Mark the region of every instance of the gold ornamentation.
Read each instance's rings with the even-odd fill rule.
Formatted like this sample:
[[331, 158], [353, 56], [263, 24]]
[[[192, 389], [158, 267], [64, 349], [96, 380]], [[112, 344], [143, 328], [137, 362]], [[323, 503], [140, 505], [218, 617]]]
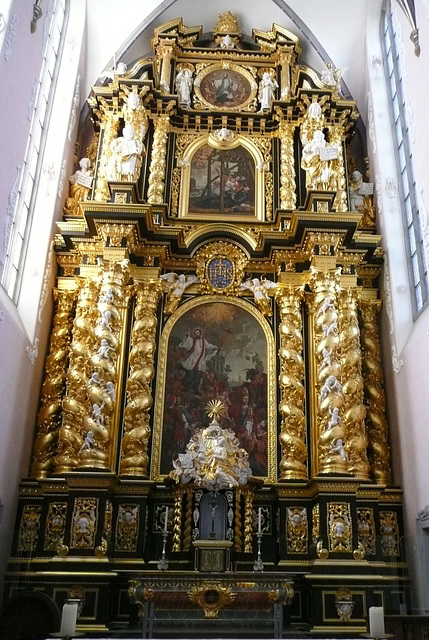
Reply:
[[344, 400], [342, 408], [342, 419], [344, 423], [345, 435], [345, 442], [348, 458], [348, 470], [353, 476], [365, 480], [369, 479], [369, 466], [366, 452], [367, 446], [367, 440], [365, 430], [365, 421], [366, 409], [363, 402], [363, 392], [364, 384], [362, 374], [362, 361], [360, 343], [360, 332], [357, 314], [357, 306], [358, 294], [357, 290], [349, 289], [341, 291], [339, 298], [339, 314], [340, 342], [342, 387], [344, 396]]
[[329, 556], [329, 551], [323, 545], [323, 540], [319, 539], [316, 545], [316, 551], [318, 558], [322, 560], [326, 560]]
[[22, 551], [33, 552], [36, 547], [40, 530], [42, 507], [38, 505], [25, 505], [22, 514], [20, 524], [17, 551]]
[[368, 444], [371, 473], [378, 484], [391, 484], [390, 450], [388, 443], [388, 426], [386, 418], [386, 402], [384, 390], [383, 370], [381, 364], [381, 355], [378, 322], [377, 321], [381, 305], [380, 300], [365, 300], [360, 302], [361, 320], [361, 335], [365, 399], [367, 406], [367, 415], [366, 419], [368, 432]]
[[296, 194], [295, 169], [294, 148], [294, 136], [295, 126], [280, 119], [279, 131], [280, 143], [280, 205], [281, 209], [296, 209]]
[[313, 267], [311, 285], [314, 292], [313, 306], [315, 311], [314, 316], [314, 349], [316, 360], [316, 369], [315, 373], [318, 391], [317, 404], [317, 419], [319, 438], [319, 457], [320, 473], [345, 473], [347, 468], [347, 453], [344, 448], [345, 438], [345, 432], [341, 411], [344, 399], [341, 381], [341, 363], [339, 351], [339, 342], [337, 300], [339, 288], [339, 272], [335, 270], [331, 272], [318, 272]]
[[97, 310], [96, 303], [98, 295], [98, 285], [94, 282], [89, 280], [81, 282], [79, 291], [69, 356], [69, 365], [67, 373], [67, 391], [62, 403], [63, 412], [62, 419], [62, 424], [59, 430], [57, 456], [55, 462], [55, 473], [62, 473], [67, 472], [78, 466], [84, 431], [84, 421], [89, 411], [87, 404], [87, 382], [92, 373], [91, 356], [94, 350], [96, 342], [94, 329], [97, 316]]
[[348, 588], [344, 587], [338, 590], [335, 594], [335, 601], [337, 612], [339, 616], [341, 621], [345, 622], [349, 621], [352, 615], [354, 604], [351, 592]]
[[382, 554], [386, 556], [400, 556], [399, 533], [398, 521], [396, 512], [381, 511], [379, 512], [380, 526], [381, 540]]
[[375, 545], [375, 526], [373, 509], [367, 509], [361, 508], [357, 510], [357, 530], [359, 543], [363, 546], [365, 555], [374, 555], [376, 550]]
[[68, 354], [71, 338], [71, 333], [73, 322], [73, 314], [76, 295], [76, 291], [62, 291], [57, 289], [53, 291], [56, 306], [53, 321], [53, 327], [50, 340], [49, 354], [45, 364], [45, 377], [42, 389], [40, 408], [37, 419], [37, 434], [33, 449], [33, 456], [31, 476], [39, 479], [47, 477], [52, 469], [56, 453], [58, 434], [61, 423], [61, 403], [65, 388]]
[[139, 528], [140, 514], [140, 507], [136, 504], [119, 504], [116, 527], [116, 534], [115, 549], [118, 551], [135, 551], [137, 547], [137, 541]]
[[67, 512], [67, 503], [63, 502], [64, 503], [50, 503], [46, 520], [45, 532], [44, 547], [47, 550], [55, 550], [62, 545], [65, 533], [66, 518]]
[[329, 551], [336, 552], [352, 552], [352, 529], [350, 504], [346, 503], [328, 503], [328, 527]]
[[109, 167], [112, 155], [111, 146], [112, 141], [117, 138], [119, 123], [119, 116], [116, 110], [113, 111], [103, 104], [101, 115], [101, 131], [102, 147], [99, 155], [98, 168], [96, 176], [96, 180], [94, 200], [98, 202], [107, 202], [110, 198], [110, 192], [108, 184]]
[[313, 505], [312, 514], [312, 540], [313, 544], [316, 544], [320, 537], [320, 508], [319, 504]]
[[149, 183], [147, 198], [148, 204], [162, 204], [164, 201], [165, 175], [166, 171], [166, 158], [168, 135], [170, 128], [169, 117], [164, 115], [158, 117], [155, 121], [154, 138], [152, 148], [152, 154], [150, 166]]
[[61, 544], [57, 547], [57, 552], [58, 556], [63, 558], [67, 556], [69, 552], [69, 548], [67, 545]]
[[305, 507], [287, 507], [286, 533], [287, 545], [287, 549], [288, 553], [295, 553], [304, 554], [308, 552], [308, 527], [307, 512]]
[[337, 158], [333, 170], [335, 177], [335, 181], [337, 193], [333, 205], [337, 213], [348, 211], [345, 172], [345, 168], [343, 148], [343, 141], [345, 134], [343, 123], [330, 128], [330, 144], [337, 148], [338, 152]]
[[93, 549], [95, 545], [95, 539], [98, 515], [98, 504], [99, 502], [97, 498], [76, 498], [74, 504], [74, 509], [72, 517], [70, 547], [73, 549]]
[[208, 417], [213, 419], [213, 423], [217, 423], [219, 417], [225, 415], [226, 409], [224, 403], [219, 400], [213, 400], [208, 403], [206, 409], [206, 413]]
[[307, 450], [305, 442], [306, 432], [306, 424], [304, 412], [305, 392], [303, 383], [304, 375], [303, 345], [301, 303], [304, 292], [304, 286], [296, 287], [288, 287], [281, 285], [276, 294], [276, 299], [280, 314], [279, 334], [280, 338], [279, 358], [280, 364], [279, 384], [281, 393], [279, 411], [282, 418], [279, 440], [282, 448], [282, 457], [280, 463], [280, 479], [307, 479], [307, 474], [306, 462], [307, 458]]
[[231, 296], [237, 296], [240, 291], [240, 287], [244, 272], [244, 269], [248, 262], [247, 258], [241, 249], [230, 243], [221, 241], [221, 242], [212, 243], [205, 246], [195, 254], [196, 270], [197, 276], [201, 284], [200, 287], [202, 293], [220, 293]]
[[202, 608], [206, 618], [217, 618], [220, 610], [232, 602], [233, 602], [237, 594], [232, 592], [230, 587], [214, 581], [212, 582], [208, 581], [203, 583], [192, 586], [188, 593], [190, 600]]
[[135, 286], [136, 300], [134, 314], [134, 323], [131, 336], [130, 371], [127, 383], [127, 402], [124, 414], [124, 434], [122, 439], [121, 462], [120, 474], [147, 476], [149, 460], [148, 453], [148, 444], [151, 433], [149, 415], [153, 402], [150, 385], [154, 375], [155, 334], [157, 325], [156, 311], [162, 291], [160, 282], [148, 280]]
[[238, 17], [230, 11], [225, 12], [227, 13], [222, 14], [218, 14], [218, 18], [216, 24], [214, 28], [214, 33], [226, 33], [224, 34], [233, 33], [237, 34], [241, 33]]
[[365, 555], [365, 549], [362, 543], [358, 541], [358, 548], [354, 550], [353, 551], [353, 556], [355, 560], [360, 561], [364, 559]]
[[102, 279], [97, 302], [97, 312], [94, 333], [96, 339], [90, 361], [90, 370], [88, 375], [87, 390], [89, 410], [84, 420], [83, 441], [79, 453], [80, 458], [79, 465], [83, 467], [109, 469], [112, 462], [108, 457], [111, 449], [112, 429], [112, 414], [115, 403], [117, 388], [117, 376], [118, 358], [122, 325], [122, 310], [124, 294], [124, 286], [129, 278], [128, 259], [112, 264], [102, 271]]

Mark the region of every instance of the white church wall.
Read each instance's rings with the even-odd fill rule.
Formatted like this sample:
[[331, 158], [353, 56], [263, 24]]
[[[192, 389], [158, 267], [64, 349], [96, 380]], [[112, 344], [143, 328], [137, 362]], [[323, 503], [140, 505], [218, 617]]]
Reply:
[[[61, 218], [64, 199], [68, 190], [67, 176], [73, 172], [72, 159], [79, 117], [79, 83], [81, 56], [85, 40], [85, 0], [72, 0], [64, 47], [62, 66], [58, 80], [38, 189], [20, 296], [16, 306], [0, 286], [0, 338], [1, 360], [0, 393], [0, 499], [4, 505], [0, 525], [0, 578], [5, 572], [15, 520], [19, 481], [28, 476], [48, 337], [50, 331], [52, 311], [51, 293], [55, 276], [52, 251], [52, 241], [55, 221]], [[0, 72], [9, 97], [3, 104], [0, 131], [3, 149], [7, 149], [7, 158], [0, 166], [0, 218], [2, 257], [8, 228], [16, 186], [16, 167], [23, 163], [30, 124], [28, 113], [32, 105], [34, 84], [39, 76], [42, 60], [41, 55], [44, 33], [43, 18], [38, 21], [36, 33], [29, 34], [34, 2], [17, 0], [12, 5], [0, 63]], [[4, 53], [6, 44], [10, 51], [6, 60]]]

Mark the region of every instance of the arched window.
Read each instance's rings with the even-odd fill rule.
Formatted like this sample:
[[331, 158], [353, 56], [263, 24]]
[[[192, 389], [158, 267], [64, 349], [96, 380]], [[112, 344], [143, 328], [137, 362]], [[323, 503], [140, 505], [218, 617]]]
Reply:
[[400, 49], [400, 26], [393, 10], [391, 0], [387, 0], [383, 9], [382, 20], [382, 39], [384, 48], [385, 66], [391, 105], [391, 115], [394, 126], [394, 131], [398, 174], [403, 206], [402, 210], [409, 261], [413, 308], [414, 314], [418, 315], [428, 302], [429, 288], [427, 257], [424, 244], [422, 228], [422, 222], [413, 163], [413, 153], [410, 136], [410, 124], [406, 104], [406, 90], [403, 65]]
[[37, 186], [42, 168], [43, 148], [49, 121], [60, 61], [65, 31], [66, 19], [66, 0], [56, 0], [49, 5], [50, 17], [48, 14], [49, 25], [42, 65], [37, 87], [26, 150], [19, 180], [18, 195], [9, 223], [7, 245], [4, 268], [1, 283], [8, 296], [17, 304], [19, 297], [20, 285], [25, 259], [26, 248], [32, 222], [32, 214], [37, 193]]

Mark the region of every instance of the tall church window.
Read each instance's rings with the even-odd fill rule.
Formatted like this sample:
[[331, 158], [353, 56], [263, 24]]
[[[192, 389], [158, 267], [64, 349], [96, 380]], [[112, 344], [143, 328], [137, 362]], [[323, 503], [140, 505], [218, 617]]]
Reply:
[[400, 26], [392, 8], [392, 2], [388, 0], [385, 5], [383, 13], [382, 24], [386, 74], [391, 101], [391, 115], [394, 125], [393, 129], [395, 138], [397, 152], [396, 156], [400, 190], [402, 197], [402, 211], [408, 252], [413, 306], [415, 315], [419, 314], [428, 301], [428, 293], [429, 285], [427, 261], [423, 237], [421, 212], [420, 210], [413, 164], [413, 152], [410, 136], [410, 124], [405, 101], [406, 92], [404, 68], [400, 50]]
[[[45, 25], [46, 33], [42, 65], [38, 82], [24, 160], [21, 172], [17, 199], [7, 231], [7, 246], [4, 267], [1, 284], [11, 299], [17, 304], [19, 297], [20, 283], [25, 261], [26, 248], [32, 224], [32, 214], [37, 194], [38, 179], [42, 170], [43, 150], [61, 57], [66, 21], [66, 0], [55, 0], [48, 4], [44, 10], [48, 12]], [[38, 28], [43, 28], [39, 23]]]

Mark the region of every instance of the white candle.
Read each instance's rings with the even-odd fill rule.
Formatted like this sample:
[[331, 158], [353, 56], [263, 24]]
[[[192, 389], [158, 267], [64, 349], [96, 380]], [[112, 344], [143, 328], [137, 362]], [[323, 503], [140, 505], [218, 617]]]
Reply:
[[164, 532], [167, 532], [168, 528], [168, 516], [169, 508], [170, 507], [166, 506], [165, 513], [164, 530]]
[[261, 534], [261, 526], [262, 522], [261, 518], [262, 516], [261, 511], [261, 507], [259, 507], [258, 512], [258, 534]]
[[369, 633], [372, 638], [376, 638], [380, 639], [385, 637], [384, 618], [384, 612], [383, 607], [369, 607]]
[[60, 635], [63, 636], [74, 636], [76, 628], [77, 613], [78, 609], [78, 604], [67, 604], [67, 603], [63, 605], [61, 622]]

